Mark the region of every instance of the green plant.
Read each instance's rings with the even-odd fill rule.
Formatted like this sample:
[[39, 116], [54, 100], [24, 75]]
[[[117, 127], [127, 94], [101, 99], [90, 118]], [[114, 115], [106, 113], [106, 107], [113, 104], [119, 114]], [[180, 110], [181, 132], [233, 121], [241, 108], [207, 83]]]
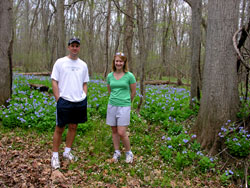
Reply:
[[177, 154], [175, 160], [174, 166], [175, 166], [177, 170], [181, 170], [185, 167], [190, 165], [192, 163], [191, 159], [190, 161], [186, 152], [179, 153], [181, 152], [177, 152]]
[[172, 148], [172, 146], [170, 147], [166, 147], [162, 146], [160, 149], [160, 154], [166, 162], [170, 162], [172, 160], [173, 152], [171, 148]]
[[249, 155], [250, 151], [250, 139], [249, 141], [250, 135], [247, 130], [245, 130], [243, 126], [237, 127], [234, 123], [230, 123], [231, 121], [229, 120], [225, 125], [228, 127], [222, 126], [221, 128], [221, 132], [219, 132], [219, 135], [220, 137], [225, 139], [225, 143], [227, 147], [230, 154], [237, 157], [245, 157]]
[[248, 156], [250, 152], [250, 142], [247, 136], [247, 135], [240, 133], [235, 133], [226, 137], [226, 142], [225, 142], [228, 148], [230, 154], [234, 155], [232, 156], [244, 157]]
[[229, 184], [229, 180], [232, 178], [233, 172], [231, 170], [227, 170], [220, 176], [220, 180], [223, 185], [227, 186]]
[[193, 151], [199, 151], [200, 149], [200, 143], [197, 142], [197, 140], [194, 140], [191, 144], [190, 146]]
[[86, 123], [82, 123], [78, 124], [77, 129], [77, 133], [83, 134], [84, 133], [87, 131], [89, 131], [92, 127], [92, 123], [88, 121]]
[[183, 130], [183, 126], [182, 125], [178, 125], [174, 124], [168, 129], [168, 134], [171, 135], [179, 135]]
[[210, 158], [206, 156], [204, 156], [199, 160], [198, 165], [199, 163], [199, 170], [200, 168], [201, 172], [205, 173], [206, 172], [210, 169], [214, 167], [216, 165], [212, 162], [211, 162]]

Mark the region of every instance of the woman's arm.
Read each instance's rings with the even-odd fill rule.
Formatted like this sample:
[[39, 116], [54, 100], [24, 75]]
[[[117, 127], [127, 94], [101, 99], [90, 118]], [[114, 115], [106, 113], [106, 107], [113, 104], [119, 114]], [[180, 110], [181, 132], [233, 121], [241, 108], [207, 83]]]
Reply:
[[107, 87], [109, 95], [110, 95], [111, 91], [110, 85], [107, 85]]
[[136, 94], [136, 83], [132, 83], [134, 84], [130, 84], [131, 96], [131, 102], [132, 102]]

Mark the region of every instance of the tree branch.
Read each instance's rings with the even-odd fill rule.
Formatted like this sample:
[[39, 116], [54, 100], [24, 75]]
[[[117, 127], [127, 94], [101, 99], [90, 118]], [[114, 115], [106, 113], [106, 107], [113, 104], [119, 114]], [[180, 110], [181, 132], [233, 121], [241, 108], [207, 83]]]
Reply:
[[238, 34], [244, 29], [242, 28], [241, 28], [237, 31], [236, 31], [233, 37], [233, 45], [237, 54], [240, 59], [242, 64], [244, 65], [246, 69], [250, 70], [250, 67], [244, 59], [239, 50], [236, 40], [237, 34]]
[[76, 0], [72, 2], [72, 3], [64, 5], [66, 8], [69, 8], [79, 2], [86, 1], [84, 0]]
[[114, 0], [112, 0], [112, 1], [120, 12], [121, 12], [125, 15], [132, 19], [136, 20], [136, 18], [132, 17], [126, 13], [126, 12], [121, 9], [119, 3], [118, 3]]
[[188, 4], [189, 4], [190, 7], [192, 7], [192, 0], [183, 0]]

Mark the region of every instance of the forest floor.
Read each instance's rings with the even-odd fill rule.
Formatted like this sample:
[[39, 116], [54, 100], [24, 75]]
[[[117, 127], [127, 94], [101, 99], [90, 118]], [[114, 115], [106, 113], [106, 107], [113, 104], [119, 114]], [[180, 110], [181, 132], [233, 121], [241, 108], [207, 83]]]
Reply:
[[[0, 124], [0, 187], [95, 187], [110, 187], [114, 188], [119, 187], [192, 187], [207, 187], [211, 188], [224, 187], [237, 187], [233, 184], [221, 185], [219, 176], [211, 172], [207, 172], [202, 174], [198, 173], [194, 170], [195, 166], [188, 167], [181, 171], [177, 171], [168, 164], [164, 163], [159, 154], [159, 149], [161, 145], [163, 133], [160, 128], [155, 125], [150, 127], [143, 133], [139, 133], [136, 130], [137, 125], [129, 130], [129, 134], [131, 142], [132, 150], [135, 156], [133, 164], [125, 164], [124, 149], [121, 159], [118, 163], [113, 163], [112, 159], [113, 150], [111, 134], [110, 128], [106, 125], [104, 121], [96, 117], [94, 125], [83, 135], [77, 135], [73, 147], [74, 153], [78, 158], [78, 162], [70, 162], [62, 159], [62, 154], [65, 143], [66, 130], [63, 136], [63, 142], [60, 150], [61, 168], [58, 170], [52, 170], [50, 164], [52, 149], [52, 142], [53, 132], [47, 132], [39, 133], [33, 130], [24, 130], [19, 128], [11, 129], [7, 129]], [[148, 137], [147, 144], [142, 145], [140, 134], [144, 134], [150, 131], [150, 137]]]

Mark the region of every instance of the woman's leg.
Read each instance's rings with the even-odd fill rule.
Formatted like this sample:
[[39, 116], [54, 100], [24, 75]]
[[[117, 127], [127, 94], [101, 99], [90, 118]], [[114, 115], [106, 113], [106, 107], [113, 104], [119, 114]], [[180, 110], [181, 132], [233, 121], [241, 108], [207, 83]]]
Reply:
[[127, 152], [130, 151], [130, 142], [128, 136], [126, 132], [127, 128], [127, 126], [120, 126], [116, 128], [118, 129], [117, 130], [118, 134], [120, 137], [122, 141], [125, 148], [126, 153]]
[[117, 126], [111, 126], [112, 132], [112, 136], [114, 147], [115, 150], [119, 150], [120, 144], [120, 135], [119, 137]]

